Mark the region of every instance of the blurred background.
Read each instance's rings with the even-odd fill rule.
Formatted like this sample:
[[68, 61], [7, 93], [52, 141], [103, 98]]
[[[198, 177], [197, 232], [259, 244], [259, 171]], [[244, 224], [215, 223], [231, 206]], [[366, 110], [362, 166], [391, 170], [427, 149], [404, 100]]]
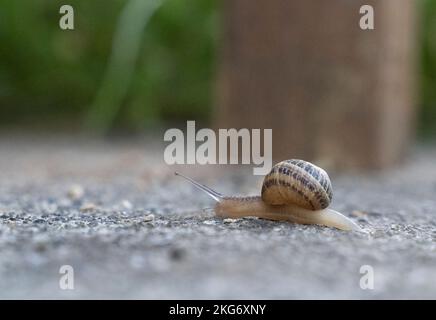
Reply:
[[[26, 0], [1, 0], [0, 5], [0, 298], [242, 298], [346, 298], [436, 298], [436, 286], [428, 279], [436, 279], [436, 197], [436, 0]], [[252, 168], [235, 166], [166, 165], [163, 156], [166, 144], [162, 134], [173, 126], [186, 130], [186, 120], [196, 120], [196, 128], [272, 128], [274, 161], [301, 157], [325, 168], [332, 179], [334, 192], [332, 207], [359, 223], [368, 233], [346, 233], [328, 228], [281, 223], [258, 219], [221, 220], [213, 215], [213, 201], [173, 174], [176, 170], [228, 195], [257, 195], [261, 189], [263, 177], [252, 175]], [[75, 266], [76, 290], [59, 290], [59, 266]], [[375, 266], [375, 290], [362, 290], [359, 284], [361, 265]], [[359, 26], [361, 5], [373, 5], [375, 30], [362, 30]], [[61, 6], [67, 4], [74, 8], [74, 30], [60, 30]]]
[[[2, 1], [0, 15], [0, 128], [5, 129], [57, 131], [86, 131], [104, 133], [115, 131], [138, 132], [192, 119], [211, 126], [218, 119], [224, 119], [217, 122], [221, 127], [238, 125], [243, 128], [245, 123], [226, 121], [229, 115], [219, 116], [227, 110], [214, 112], [216, 104], [226, 104], [232, 108], [237, 108], [223, 88], [222, 79], [235, 88], [226, 75], [230, 66], [228, 56], [237, 54], [244, 59], [243, 44], [240, 49], [232, 42], [238, 37], [232, 17], [240, 17], [240, 30], [244, 29], [244, 6], [251, 5], [245, 1], [237, 1], [238, 5], [230, 5], [231, 1], [203, 0], [160, 0], [140, 1], [134, 0], [94, 1], [72, 0], [67, 2], [75, 9], [75, 30], [61, 30], [58, 24], [60, 17], [59, 8], [65, 1], [42, 0], [38, 1], [27, 0], [13, 1]], [[417, 23], [410, 35], [414, 40], [406, 51], [412, 51], [417, 66], [405, 77], [410, 77], [416, 87], [413, 107], [417, 114], [416, 132], [419, 139], [435, 139], [436, 132], [436, 0], [405, 1], [413, 4]], [[343, 7], [352, 2], [353, 24], [357, 30], [359, 1], [339, 1], [334, 2]], [[382, 7], [376, 14], [376, 29], [383, 29], [382, 17], [385, 13]], [[310, 23], [306, 21], [296, 21], [293, 29], [306, 30]], [[306, 91], [316, 92], [318, 83], [310, 81]], [[322, 50], [322, 45], [315, 47], [319, 41], [313, 40], [312, 50]], [[289, 19], [292, 23], [295, 6], [289, 9]], [[265, 59], [273, 60], [275, 55], [269, 52]], [[260, 25], [274, 22], [270, 21], [258, 19]], [[249, 39], [254, 50], [258, 49], [254, 40]], [[240, 95], [251, 95], [249, 91], [243, 89]], [[250, 70], [255, 77], [256, 71], [252, 63]], [[368, 75], [362, 75], [365, 81], [372, 82]], [[324, 70], [330, 78], [328, 66], [324, 65]], [[338, 92], [344, 89], [339, 86], [332, 89]], [[271, 6], [277, 8], [282, 4], [275, 2]], [[274, 127], [274, 123], [268, 123], [267, 127]], [[309, 0], [308, 11], [313, 6]], [[344, 60], [342, 64], [355, 63]], [[306, 24], [298, 29], [298, 23]], [[323, 157], [316, 154], [310, 157]]]
[[425, 0], [427, 1], [422, 1], [419, 12], [422, 16], [421, 32], [419, 36], [420, 45], [419, 49], [421, 53], [420, 56], [420, 70], [421, 70], [419, 78], [420, 88], [419, 94], [420, 100], [419, 106], [420, 114], [420, 132], [423, 136], [432, 137], [434, 138], [436, 131], [436, 108], [435, 104], [436, 92], [436, 22], [436, 1], [432, 0]]
[[[152, 123], [173, 119], [197, 118], [210, 119], [217, 43], [219, 6], [216, 0], [198, 0], [128, 1], [124, 0], [106, 1], [68, 1], [75, 11], [75, 31], [60, 30], [58, 23], [61, 16], [59, 9], [66, 1], [38, 0], [2, 1], [0, 13], [0, 119], [2, 127], [57, 129], [81, 128], [85, 126], [92, 128], [142, 130]], [[130, 54], [127, 59], [109, 60], [113, 51]], [[114, 43], [114, 35], [118, 32], [127, 32], [127, 36]], [[104, 86], [105, 73], [111, 68], [115, 70], [116, 76], [109, 75]], [[98, 94], [106, 97], [107, 105], [101, 108]], [[124, 75], [130, 64], [134, 64], [134, 71]], [[123, 21], [121, 15], [127, 15]], [[134, 21], [141, 21], [140, 25]]]

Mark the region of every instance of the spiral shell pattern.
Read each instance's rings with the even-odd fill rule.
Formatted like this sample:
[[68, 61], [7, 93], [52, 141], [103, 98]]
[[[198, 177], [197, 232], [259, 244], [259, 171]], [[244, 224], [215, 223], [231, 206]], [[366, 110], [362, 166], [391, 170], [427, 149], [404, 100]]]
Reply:
[[263, 182], [261, 195], [263, 201], [269, 204], [274, 205], [294, 204], [310, 210], [320, 210], [328, 207], [332, 199], [332, 187], [330, 179], [327, 173], [321, 168], [307, 161], [295, 159], [281, 161], [273, 167], [269, 174], [266, 175]]

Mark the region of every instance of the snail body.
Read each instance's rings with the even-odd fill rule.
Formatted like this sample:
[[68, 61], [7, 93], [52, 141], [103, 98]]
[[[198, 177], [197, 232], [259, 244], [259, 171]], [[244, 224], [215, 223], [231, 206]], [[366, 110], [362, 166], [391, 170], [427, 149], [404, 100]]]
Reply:
[[337, 228], [343, 230], [353, 230], [357, 231], [362, 230], [355, 222], [338, 212], [328, 208], [332, 198], [332, 188], [330, 180], [326, 172], [322, 169], [307, 161], [293, 159], [283, 161], [275, 165], [265, 177], [262, 187], [261, 196], [249, 196], [243, 197], [225, 196], [195, 181], [176, 172], [176, 175], [180, 175], [213, 198], [216, 202], [214, 210], [217, 216], [225, 218], [238, 218], [252, 216], [270, 220], [285, 221], [302, 224], [314, 224]]

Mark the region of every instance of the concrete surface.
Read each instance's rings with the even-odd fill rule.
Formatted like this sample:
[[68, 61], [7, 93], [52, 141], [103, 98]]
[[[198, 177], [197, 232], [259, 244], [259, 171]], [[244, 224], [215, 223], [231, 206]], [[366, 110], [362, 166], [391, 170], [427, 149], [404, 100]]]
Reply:
[[[0, 298], [171, 298], [276, 298], [280, 299], [329, 298], [383, 299], [388, 298], [436, 298], [436, 147], [416, 147], [403, 165], [386, 171], [363, 174], [333, 175], [334, 199], [332, 207], [351, 217], [366, 229], [366, 233], [351, 233], [315, 226], [304, 226], [249, 218], [233, 221], [216, 219], [210, 209], [214, 202], [172, 174], [175, 167], [168, 167], [162, 161], [164, 146], [147, 140], [100, 142], [74, 137], [42, 137], [2, 135], [0, 139]], [[177, 168], [224, 193], [257, 194], [260, 189], [260, 178], [250, 175], [250, 168], [202, 168], [185, 166]], [[63, 264], [74, 267], [74, 290], [61, 290], [59, 269]], [[371, 265], [374, 271], [374, 290], [362, 290], [359, 285], [361, 265]]]

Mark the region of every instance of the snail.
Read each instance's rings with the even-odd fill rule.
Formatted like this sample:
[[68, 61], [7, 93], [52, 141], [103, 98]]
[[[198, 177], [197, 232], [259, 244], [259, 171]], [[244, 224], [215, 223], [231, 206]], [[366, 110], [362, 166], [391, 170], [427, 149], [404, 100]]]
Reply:
[[304, 224], [313, 224], [337, 228], [343, 230], [361, 231], [362, 229], [353, 221], [337, 211], [328, 208], [332, 198], [332, 186], [328, 174], [321, 168], [309, 162], [302, 160], [292, 159], [283, 161], [275, 165], [265, 177], [262, 185], [261, 196], [225, 196], [177, 172], [175, 174], [184, 178], [211, 197], [217, 202], [214, 209], [216, 215], [223, 218], [238, 218], [252, 216], [270, 220], [283, 221]]

